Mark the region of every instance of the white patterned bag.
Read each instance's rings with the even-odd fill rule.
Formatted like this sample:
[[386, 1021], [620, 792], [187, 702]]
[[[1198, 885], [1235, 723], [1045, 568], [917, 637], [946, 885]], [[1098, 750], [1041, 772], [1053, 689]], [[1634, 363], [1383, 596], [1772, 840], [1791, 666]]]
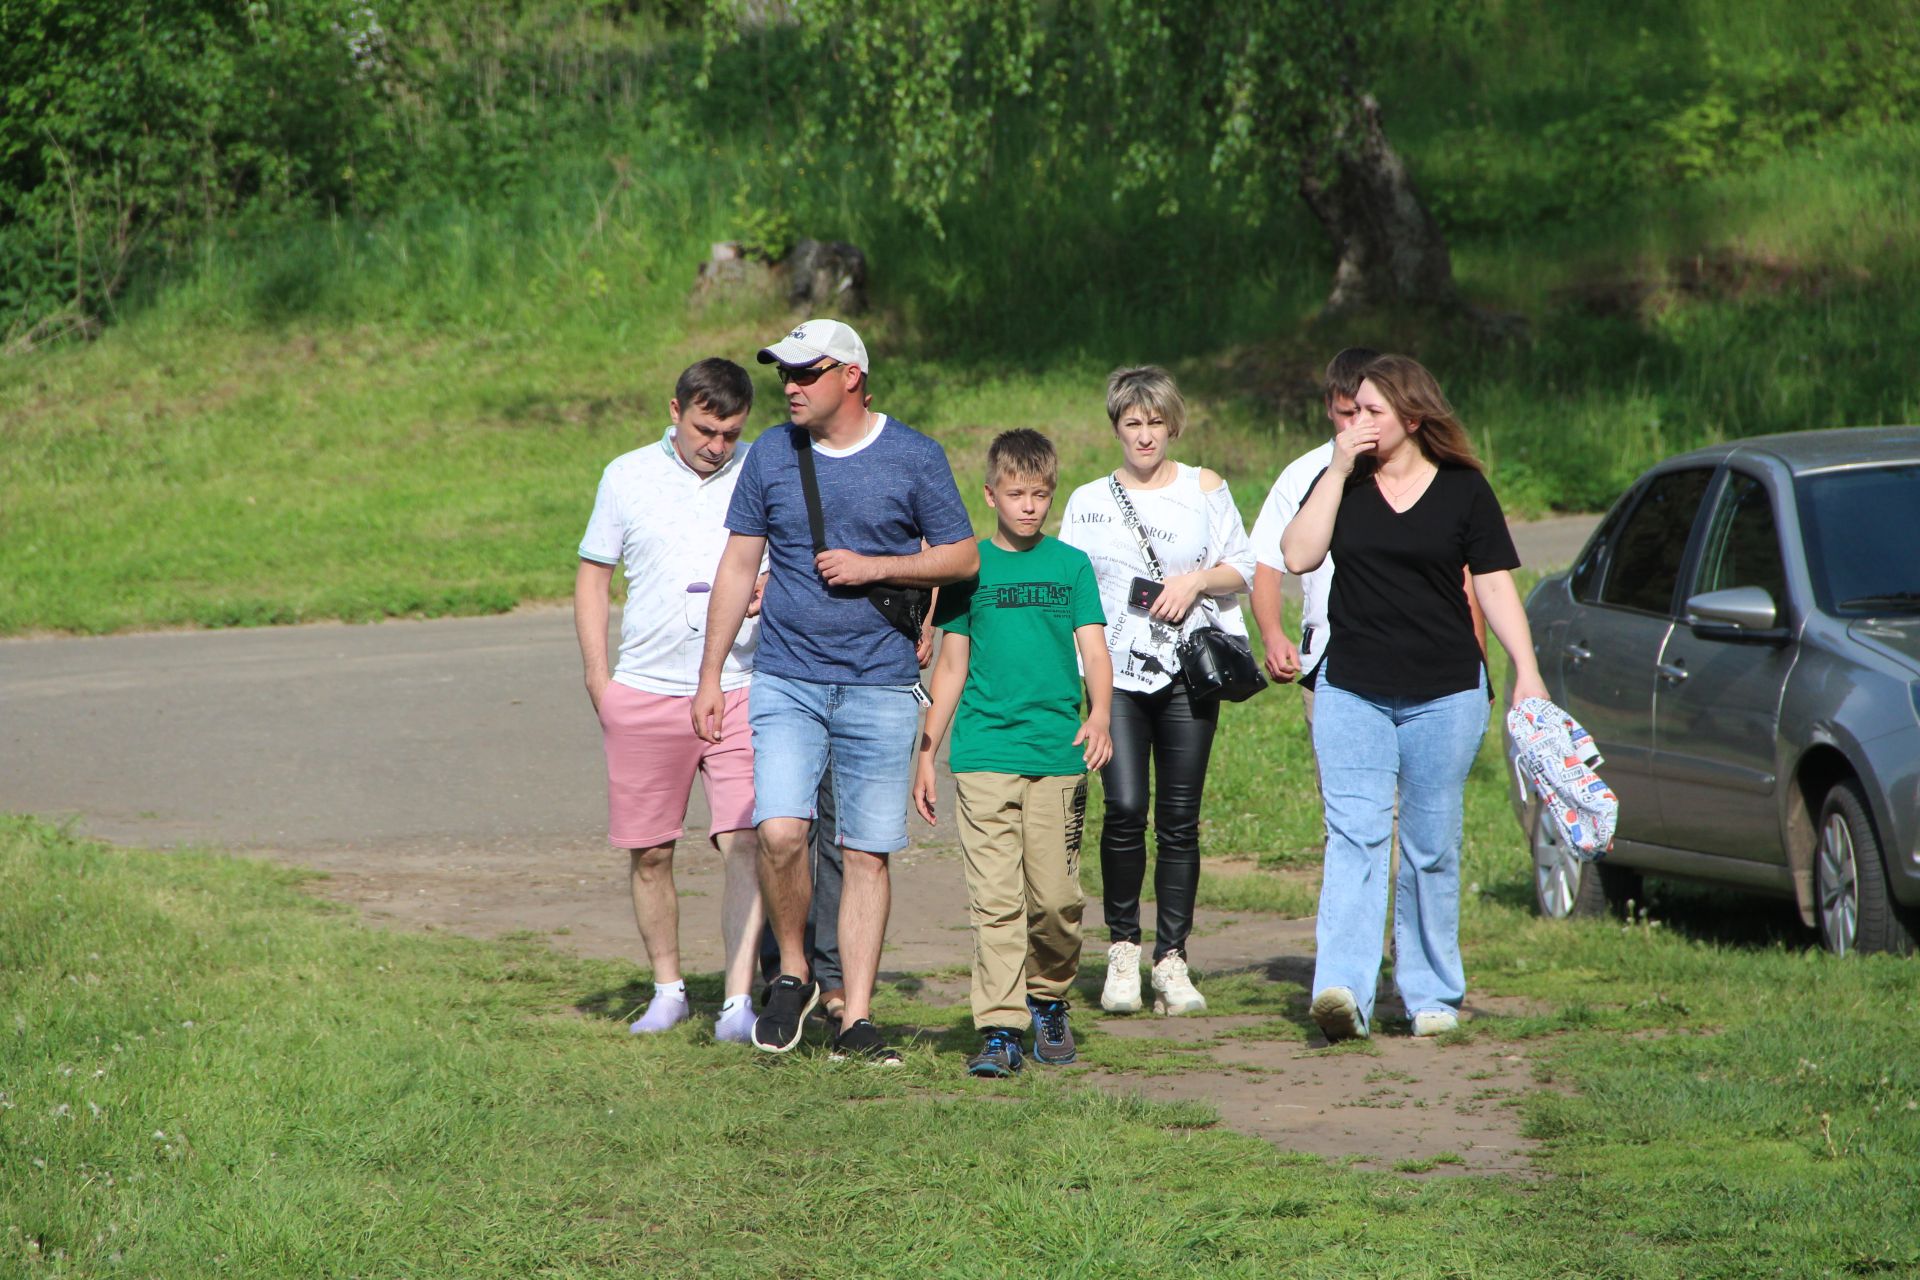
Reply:
[[1618, 817], [1618, 799], [1594, 770], [1604, 762], [1590, 734], [1562, 709], [1544, 698], [1527, 698], [1507, 714], [1507, 731], [1515, 746], [1515, 770], [1521, 784], [1533, 790], [1554, 822], [1563, 846], [1582, 861], [1598, 860], [1611, 848]]

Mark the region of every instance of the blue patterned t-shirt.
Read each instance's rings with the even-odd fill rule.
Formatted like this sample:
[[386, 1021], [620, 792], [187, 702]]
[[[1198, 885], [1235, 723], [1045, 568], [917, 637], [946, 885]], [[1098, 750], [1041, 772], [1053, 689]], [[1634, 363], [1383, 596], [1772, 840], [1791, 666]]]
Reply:
[[[730, 532], [767, 538], [770, 576], [763, 601], [756, 671], [816, 683], [906, 686], [919, 677], [913, 642], [884, 619], [868, 598], [868, 588], [829, 588], [818, 575], [797, 458], [805, 430], [786, 423], [763, 434], [748, 454], [725, 521]], [[911, 555], [922, 550], [922, 539], [935, 546], [972, 540], [974, 531], [939, 443], [887, 416], [866, 439], [846, 450], [814, 450], [828, 547], [869, 555]]]

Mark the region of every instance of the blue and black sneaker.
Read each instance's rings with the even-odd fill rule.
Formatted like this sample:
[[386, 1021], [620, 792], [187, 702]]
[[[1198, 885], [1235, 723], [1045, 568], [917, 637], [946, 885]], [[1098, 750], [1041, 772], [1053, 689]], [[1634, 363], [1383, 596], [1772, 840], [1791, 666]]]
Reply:
[[984, 1033], [981, 1049], [967, 1060], [967, 1073], [975, 1077], [998, 1078], [1009, 1077], [1021, 1069], [1024, 1061], [1019, 1031], [1001, 1028], [988, 1028]]
[[1033, 1055], [1035, 1059], [1046, 1065], [1066, 1065], [1076, 1061], [1077, 1051], [1068, 1020], [1069, 1004], [1062, 1000], [1039, 1001], [1028, 996], [1027, 1003], [1031, 1014], [1035, 1037]]

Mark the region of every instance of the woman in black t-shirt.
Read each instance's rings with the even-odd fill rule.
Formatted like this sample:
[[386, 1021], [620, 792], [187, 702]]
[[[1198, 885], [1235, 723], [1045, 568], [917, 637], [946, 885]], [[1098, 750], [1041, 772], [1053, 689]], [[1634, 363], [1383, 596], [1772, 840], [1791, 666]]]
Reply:
[[1333, 457], [1281, 538], [1287, 570], [1308, 573], [1332, 553], [1338, 566], [1328, 607], [1331, 632], [1339, 638], [1322, 668], [1313, 724], [1327, 829], [1312, 1015], [1331, 1040], [1367, 1036], [1372, 1018], [1387, 900], [1387, 867], [1397, 797], [1401, 856], [1394, 913], [1395, 979], [1416, 1036], [1454, 1028], [1466, 986], [1458, 942], [1459, 872], [1465, 779], [1488, 725], [1487, 679], [1461, 580], [1469, 572], [1475, 598], [1516, 668], [1515, 698], [1545, 696], [1525, 614], [1509, 571], [1519, 565], [1499, 504], [1450, 405], [1427, 369], [1408, 357], [1388, 355], [1369, 363], [1354, 424], [1336, 435]]

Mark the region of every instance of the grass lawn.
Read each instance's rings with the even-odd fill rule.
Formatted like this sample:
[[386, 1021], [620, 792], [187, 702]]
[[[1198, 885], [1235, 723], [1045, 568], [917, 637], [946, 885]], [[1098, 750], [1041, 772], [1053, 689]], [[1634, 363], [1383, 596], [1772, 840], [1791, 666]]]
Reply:
[[[577, 548], [602, 467], [619, 453], [659, 439], [674, 378], [692, 360], [720, 351], [744, 362], [789, 324], [784, 312], [769, 311], [636, 350], [612, 336], [576, 334], [566, 341], [467, 333], [427, 336], [384, 328], [126, 334], [92, 350], [53, 354], [32, 371], [0, 365], [0, 414], [9, 448], [0, 458], [0, 574], [11, 586], [0, 600], [0, 634], [39, 629], [97, 632], [176, 624], [218, 626], [503, 611], [522, 601], [570, 594]], [[1010, 385], [960, 376], [935, 365], [881, 383], [880, 407], [939, 432], [979, 528], [992, 529], [980, 491], [986, 444], [1007, 425], [1039, 425], [1063, 446], [1063, 478], [1084, 482], [1116, 464], [1100, 391], [1104, 368], [1063, 368]], [[1250, 520], [1278, 469], [1309, 444], [1307, 434], [1279, 435], [1240, 406], [1205, 407], [1182, 456], [1227, 473]], [[781, 420], [779, 389], [763, 375], [748, 437]]]
[[[632, 965], [565, 958], [536, 943], [378, 932], [300, 891], [298, 873], [211, 854], [122, 851], [86, 842], [27, 818], [0, 824], [0, 1274], [175, 1276], [997, 1275], [1547, 1277], [1830, 1276], [1919, 1274], [1920, 992], [1914, 960], [1826, 957], [1777, 903], [1668, 889], [1634, 923], [1538, 921], [1491, 736], [1469, 790], [1463, 933], [1474, 992], [1524, 998], [1536, 1014], [1475, 1020], [1455, 1040], [1513, 1042], [1542, 1086], [1523, 1101], [1525, 1132], [1544, 1141], [1538, 1178], [1429, 1178], [1359, 1170], [1223, 1130], [1205, 1104], [1157, 1104], [1097, 1091], [1070, 1069], [983, 1087], [961, 1073], [972, 1034], [965, 1005], [930, 1004], [912, 979], [880, 992], [878, 1019], [913, 1039], [904, 1069], [885, 1073], [805, 1053], [777, 1061], [710, 1042], [704, 1023], [638, 1042], [623, 1031], [646, 980]], [[1208, 802], [1207, 850], [1270, 867], [1204, 878], [1203, 915], [1267, 905], [1299, 913], [1313, 901], [1311, 768], [1289, 690], [1232, 709]], [[1215, 1013], [1271, 1015], [1230, 1034], [1285, 1058], [1306, 1042], [1299, 986], [1251, 974], [1201, 976]], [[1078, 1021], [1084, 1061], [1125, 1074], [1181, 1072], [1197, 1059], [1166, 1042], [1108, 1035], [1086, 999]], [[717, 1003], [718, 975], [701, 975], [695, 997]]]

